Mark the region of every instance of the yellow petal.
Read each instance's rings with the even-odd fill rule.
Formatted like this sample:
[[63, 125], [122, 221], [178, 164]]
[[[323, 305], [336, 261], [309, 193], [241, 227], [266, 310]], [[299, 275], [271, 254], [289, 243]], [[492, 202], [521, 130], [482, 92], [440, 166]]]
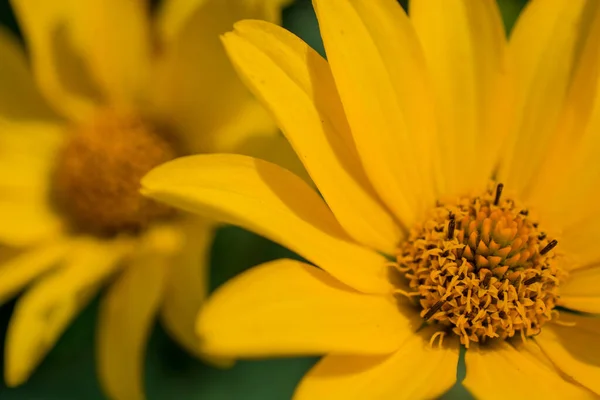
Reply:
[[429, 342], [432, 331], [428, 330], [410, 336], [393, 355], [384, 356], [327, 355], [303, 378], [294, 395], [294, 400], [329, 399], [368, 399], [372, 400], [405, 399], [409, 400], [438, 398], [455, 383], [459, 351], [459, 346], [456, 340], [445, 340], [443, 348], [432, 347]]
[[30, 47], [37, 76], [45, 92], [54, 102], [54, 106], [61, 107], [56, 102], [65, 99], [79, 102], [80, 95], [83, 101], [98, 100], [101, 91], [102, 98], [117, 106], [121, 104], [128, 105], [139, 98], [147, 84], [146, 76], [149, 72], [150, 47], [149, 18], [146, 1], [94, 0], [82, 2], [75, 0], [65, 1], [55, 4], [48, 4], [30, 0], [14, 0], [13, 4]]
[[75, 244], [65, 259], [64, 266], [45, 278], [30, 289], [19, 299], [8, 327], [5, 349], [5, 380], [8, 386], [16, 386], [26, 381], [34, 369], [53, 346], [71, 321], [96, 293], [100, 285], [117, 267], [120, 260], [129, 249], [129, 243], [117, 241], [102, 243], [94, 239], [82, 239]]
[[[546, 214], [550, 213], [563, 227], [577, 219], [584, 220], [588, 218], [600, 198], [600, 192], [595, 183], [600, 175], [600, 169], [596, 160], [600, 145], [600, 138], [597, 133], [600, 126], [600, 4], [596, 2], [586, 2], [587, 6], [582, 12], [582, 18], [576, 29], [578, 36], [576, 45], [579, 52], [573, 66], [568, 91], [559, 121], [554, 133], [548, 143], [540, 169], [535, 178], [531, 192], [531, 202], [535, 202], [537, 210]], [[585, 4], [580, 2], [577, 6]]]
[[[491, 400], [512, 398], [517, 399], [580, 399], [593, 398], [586, 390], [565, 381], [550, 364], [525, 348], [518, 349], [503, 341], [481, 348], [474, 347], [468, 349], [466, 353], [466, 363], [467, 375], [462, 384], [477, 398], [482, 398]], [[526, 345], [531, 346], [531, 342]]]
[[600, 265], [588, 268], [571, 271], [566, 282], [560, 285], [560, 297], [559, 304], [565, 307], [584, 312], [600, 314]]
[[[58, 2], [41, 2], [33, 0], [11, 0], [12, 5], [29, 50], [34, 74], [41, 91], [46, 97], [54, 109], [70, 119], [78, 121], [90, 115], [95, 104], [101, 100], [101, 89], [92, 74], [91, 67], [85, 58], [86, 44], [84, 38], [90, 38], [85, 33], [84, 26], [76, 23], [79, 18], [86, 19], [88, 2], [69, 0]], [[104, 36], [96, 33], [96, 37]]]
[[183, 346], [191, 353], [199, 355], [199, 342], [195, 332], [195, 323], [198, 312], [207, 295], [208, 285], [208, 274], [210, 250], [214, 236], [214, 226], [206, 221], [193, 217], [186, 216], [183, 248], [170, 263], [168, 275], [166, 280], [164, 297], [161, 307], [161, 319], [167, 331]]
[[494, 1], [466, 0], [412, 0], [410, 4], [410, 16], [423, 48], [436, 95], [436, 108], [438, 112], [439, 136], [440, 155], [445, 185], [444, 193], [462, 193], [477, 187], [485, 187], [497, 163], [498, 151], [510, 120], [507, 109], [509, 102], [505, 56], [506, 38], [499, 9]]
[[296, 252], [350, 286], [365, 292], [389, 292], [391, 287], [387, 276], [388, 272], [385, 257], [351, 242], [321, 198], [302, 180], [290, 172], [274, 164], [244, 156], [232, 155], [202, 155], [182, 158], [169, 162], [151, 171], [142, 181], [142, 192], [148, 196], [184, 210], [243, 227], [277, 242]]
[[[595, 210], [591, 210], [588, 208], [584, 211], [581, 205], [577, 205], [573, 208], [566, 206], [561, 208], [563, 216], [559, 216], [559, 209], [553, 210], [554, 215], [548, 216], [543, 220], [544, 226], [548, 225], [550, 231], [556, 231], [560, 247], [557, 247], [561, 253], [566, 255], [565, 269], [574, 270], [589, 267], [600, 263], [600, 248], [597, 244], [596, 235], [600, 226], [600, 213]], [[574, 221], [569, 214], [579, 214], [579, 218]], [[563, 225], [560, 221], [566, 222], [569, 218], [572, 222]], [[568, 191], [563, 194], [569, 197]]]
[[62, 240], [40, 245], [1, 262], [0, 267], [0, 304], [9, 299], [30, 282], [49, 270], [57, 266], [71, 248], [72, 243], [66, 240]]
[[3, 61], [0, 64], [0, 119], [4, 119], [17, 120], [35, 118], [53, 118], [54, 114], [40, 94], [36, 86], [28, 66], [26, 57], [21, 46], [15, 37], [5, 29], [0, 28], [0, 59]]
[[158, 14], [157, 23], [157, 29], [159, 38], [167, 44], [171, 41], [177, 39], [177, 35], [189, 24], [196, 14], [211, 1], [217, 1], [224, 4], [231, 9], [233, 7], [244, 7], [249, 11], [254, 10], [264, 15], [262, 19], [277, 23], [280, 21], [281, 8], [289, 4], [294, 0], [171, 0], [162, 3]]
[[49, 123], [10, 123], [0, 120], [0, 222], [0, 242], [15, 246], [25, 246], [55, 236], [62, 229], [62, 223], [48, 202], [53, 165], [57, 151], [64, 141], [63, 127]]
[[554, 324], [547, 324], [539, 335], [535, 337], [535, 341], [552, 361], [563, 373], [596, 393], [600, 396], [600, 382], [598, 378], [600, 374], [600, 349], [597, 345], [600, 334], [600, 318], [590, 318], [567, 313], [560, 313], [561, 321], [574, 323], [574, 326], [565, 326]]
[[164, 41], [162, 52], [157, 60], [152, 90], [152, 106], [156, 114], [176, 129], [190, 153], [221, 152], [248, 153], [254, 149], [252, 141], [266, 141], [277, 138], [278, 133], [274, 122], [264, 108], [260, 107], [239, 79], [225, 53], [218, 36], [230, 30], [234, 22], [247, 18], [266, 19], [265, 2], [242, 0], [195, 0], [166, 2], [158, 18], [159, 33]]
[[214, 293], [200, 313], [197, 328], [203, 350], [211, 355], [227, 357], [253, 357], [334, 353], [351, 354], [389, 354], [398, 348], [418, 327], [420, 320], [417, 314], [405, 313], [390, 296], [368, 295], [356, 292], [335, 280], [324, 271], [307, 264], [292, 260], [282, 259], [255, 267], [234, 278]]
[[112, 400], [144, 400], [144, 365], [146, 344], [154, 323], [154, 318], [159, 308], [170, 264], [169, 257], [151, 252], [144, 252], [135, 256], [111, 286], [101, 301], [98, 326], [98, 345], [97, 350], [99, 378], [105, 391]]
[[[586, 48], [583, 44], [592, 21], [596, 15], [597, 2], [559, 0], [550, 2], [540, 1], [531, 2], [521, 15], [511, 34], [509, 49], [509, 56], [513, 63], [516, 119], [509, 150], [503, 160], [503, 168], [500, 172], [500, 179], [509, 187], [520, 193], [521, 198], [528, 196], [536, 184], [543, 161], [555, 142], [557, 130], [571, 86], [578, 75], [576, 71], [582, 55], [582, 50]], [[553, 161], [566, 165], [563, 158]], [[564, 142], [560, 150], [564, 150]]]
[[338, 221], [355, 240], [385, 252], [392, 253], [401, 237], [401, 232], [396, 223], [378, 202], [362, 169], [330, 70], [325, 60], [298, 38], [283, 29], [269, 23], [256, 21], [245, 21], [236, 24], [234, 33], [225, 35], [224, 41], [229, 55], [252, 91], [273, 113], [281, 128], [300, 157]]
[[433, 166], [436, 158], [427, 150], [433, 148], [432, 140], [435, 130], [430, 93], [424, 73], [424, 62], [416, 36], [406, 16], [397, 2], [393, 0], [315, 0], [314, 4], [327, 55], [363, 166], [376, 191], [385, 203], [405, 225], [411, 226], [419, 212], [435, 202]]

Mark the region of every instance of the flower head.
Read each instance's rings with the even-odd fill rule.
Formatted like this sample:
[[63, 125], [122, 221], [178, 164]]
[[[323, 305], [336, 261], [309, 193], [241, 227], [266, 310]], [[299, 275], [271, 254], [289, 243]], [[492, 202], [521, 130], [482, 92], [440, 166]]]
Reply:
[[600, 277], [600, 252], [594, 244], [599, 226], [597, 179], [600, 169], [593, 157], [599, 146], [600, 103], [598, 93], [600, 10], [596, 1], [531, 1], [507, 43], [495, 1], [412, 0], [409, 9], [410, 20], [395, 0], [313, 0], [327, 54], [327, 62], [294, 35], [268, 23], [243, 21], [222, 39], [233, 62], [248, 87], [269, 107], [320, 191], [321, 197], [291, 172], [268, 162], [243, 156], [215, 155], [188, 157], [169, 162], [149, 173], [142, 181], [144, 193], [170, 205], [244, 226], [289, 247], [315, 265], [282, 259], [251, 269], [219, 289], [200, 313], [197, 329], [206, 351], [220, 356], [245, 357], [309, 354], [326, 355], [301, 381], [296, 393], [297, 399], [356, 398], [437, 398], [455, 383], [460, 346], [465, 348], [467, 374], [464, 384], [477, 398], [587, 398], [599, 394], [600, 353], [595, 347], [600, 331]]
[[276, 22], [284, 0], [251, 0], [167, 1], [152, 15], [147, 1], [74, 1], [47, 2], [13, 0], [13, 7], [30, 54], [28, 61], [18, 41], [2, 29], [0, 35], [0, 243], [17, 253], [0, 261], [0, 301], [4, 302], [28, 287], [16, 304], [7, 334], [5, 380], [12, 387], [25, 381], [69, 324], [108, 281], [114, 278], [101, 302], [98, 330], [98, 368], [103, 386], [111, 399], [142, 399], [144, 346], [155, 318], [159, 314], [169, 332], [189, 351], [200, 354], [192, 326], [205, 293], [205, 265], [213, 228], [210, 223], [139, 195], [139, 180], [149, 169], [181, 155], [209, 152], [234, 152], [265, 155], [275, 149], [285, 150], [285, 141], [269, 116], [236, 77], [218, 37], [241, 18], [265, 18]]

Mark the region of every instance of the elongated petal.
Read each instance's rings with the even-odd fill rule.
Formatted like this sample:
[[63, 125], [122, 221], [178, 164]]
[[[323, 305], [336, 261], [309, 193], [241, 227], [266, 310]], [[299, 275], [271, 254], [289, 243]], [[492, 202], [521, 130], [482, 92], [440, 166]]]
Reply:
[[220, 289], [209, 299], [198, 320], [197, 330], [201, 340], [203, 350], [212, 355], [230, 357], [246, 357], [337, 353], [354, 354], [385, 354], [395, 351], [418, 327], [418, 315], [405, 314], [390, 296], [368, 295], [356, 292], [335, 280], [324, 271], [297, 261], [283, 259], [260, 265], [236, 277]]
[[11, 123], [0, 120], [0, 222], [0, 242], [18, 247], [32, 244], [56, 236], [62, 228], [62, 222], [50, 205], [49, 194], [53, 165], [57, 151], [64, 141], [64, 132], [61, 126], [50, 123]]
[[12, 3], [30, 48], [35, 73], [41, 87], [54, 106], [73, 119], [81, 118], [80, 112], [89, 112], [92, 104], [104, 99], [115, 105], [123, 104], [129, 105], [139, 98], [147, 84], [146, 76], [149, 71], [150, 41], [146, 1], [93, 0], [83, 2], [75, 0], [48, 3], [31, 0], [13, 0]]
[[6, 260], [2, 260], [0, 266], [0, 304], [5, 302], [22, 289], [27, 284], [49, 270], [59, 265], [60, 261], [64, 258], [71, 247], [71, 242], [64, 240], [39, 245], [32, 249]]
[[32, 118], [53, 118], [54, 114], [40, 94], [27, 64], [26, 57], [20, 44], [15, 37], [6, 30], [0, 27], [0, 59], [3, 61], [0, 64], [0, 119], [18, 120]]
[[72, 21], [76, 15], [82, 15], [87, 2], [78, 2], [74, 0], [63, 1], [59, 3], [42, 2], [31, 0], [10, 0], [23, 33], [31, 58], [34, 75], [41, 91], [51, 104], [54, 109], [70, 119], [77, 120], [83, 119], [91, 113], [95, 102], [99, 101], [101, 97], [100, 89], [91, 74], [89, 65], [83, 60], [81, 46], [78, 42], [82, 37], [79, 31], [75, 30]]
[[459, 351], [459, 346], [457, 340], [447, 341], [444, 348], [434, 348], [428, 343], [432, 332], [429, 328], [424, 332], [412, 335], [394, 354], [385, 356], [361, 356], [329, 355], [323, 358], [302, 380], [294, 396], [294, 400], [327, 399], [339, 398], [348, 399], [371, 399], [375, 400], [400, 399], [422, 399], [437, 398], [448, 390], [455, 382]]
[[518, 349], [503, 341], [484, 348], [469, 348], [466, 353], [466, 361], [467, 375], [462, 384], [477, 398], [496, 399], [518, 398], [579, 399], [593, 398], [590, 394], [582, 388], [565, 381], [559, 374], [547, 361], [540, 358], [541, 355], [529, 352], [526, 348]]
[[506, 38], [499, 10], [494, 0], [412, 0], [410, 4], [410, 18], [422, 44], [435, 89], [439, 129], [439, 141], [445, 186], [444, 193], [462, 193], [475, 187], [485, 187], [496, 165], [499, 147], [511, 119], [508, 114], [509, 94], [507, 83], [507, 68], [505, 60]]
[[424, 62], [416, 36], [406, 16], [397, 2], [392, 0], [314, 0], [314, 4], [327, 55], [364, 169], [379, 196], [404, 224], [411, 226], [420, 211], [434, 203], [435, 194], [432, 167], [435, 157], [427, 151], [432, 147], [432, 135], [435, 131], [430, 94], [424, 73]]
[[[162, 3], [158, 14], [157, 23], [157, 29], [160, 39], [167, 44], [172, 40], [176, 40], [178, 35], [190, 22], [197, 12], [211, 0], [172, 0], [167, 2]], [[281, 16], [281, 8], [291, 3], [293, 0], [235, 0], [238, 4], [238, 8], [242, 4], [250, 10], [262, 11], [264, 20], [279, 23]], [[232, 5], [230, 0], [217, 0], [227, 4], [231, 9]]]
[[51, 349], [70, 322], [95, 294], [101, 282], [117, 268], [119, 261], [129, 248], [128, 243], [115, 242], [104, 243], [89, 239], [82, 239], [82, 241], [74, 245], [66, 259], [62, 268], [47, 277], [30, 289], [19, 299], [9, 325], [5, 346], [5, 380], [8, 386], [15, 386], [24, 382], [47, 353]]
[[391, 254], [399, 242], [401, 232], [391, 217], [376, 200], [362, 169], [329, 67], [322, 57], [294, 35], [274, 25], [257, 21], [247, 21], [236, 24], [234, 33], [225, 35], [224, 41], [230, 57], [251, 89], [274, 114], [281, 128], [299, 155], [317, 186], [340, 223], [353, 238], [360, 242]]
[[97, 342], [98, 370], [102, 386], [111, 399], [120, 400], [144, 400], [144, 378], [143, 369], [145, 357], [146, 344], [154, 323], [154, 318], [159, 308], [169, 267], [169, 259], [163, 255], [145, 252], [135, 257], [125, 268], [103, 298], [100, 306]]
[[[577, 36], [576, 43], [576, 58], [573, 63], [568, 90], [558, 124], [544, 152], [544, 157], [535, 178], [531, 192], [531, 201], [536, 203], [540, 212], [549, 213], [563, 226], [573, 222], [573, 218], [585, 220], [594, 209], [589, 206], [597, 204], [600, 194], [595, 183], [600, 175], [600, 168], [595, 161], [600, 147], [600, 139], [597, 134], [600, 124], [600, 5], [596, 2], [587, 2], [587, 6], [581, 12], [581, 19], [576, 27]], [[586, 2], [573, 5], [578, 8]], [[565, 213], [565, 208], [569, 208], [571, 212]]]
[[597, 378], [600, 374], [600, 349], [597, 344], [600, 333], [600, 318], [585, 317], [567, 313], [561, 313], [559, 320], [574, 324], [574, 326], [565, 326], [549, 323], [535, 339], [538, 344], [544, 352], [561, 371], [576, 381], [600, 395], [600, 383]]
[[570, 273], [567, 281], [560, 286], [560, 305], [575, 310], [584, 312], [600, 314], [600, 265], [588, 268], [575, 270]]
[[202, 0], [165, 2], [158, 16], [159, 37], [162, 41], [162, 52], [157, 60], [152, 92], [152, 105], [158, 115], [178, 131], [191, 153], [220, 152], [249, 154], [254, 150], [253, 141], [267, 141], [278, 136], [274, 122], [264, 108], [259, 105], [240, 81], [226, 55], [218, 36], [230, 30], [235, 21], [247, 18], [265, 19], [269, 17], [265, 1], [243, 0]]
[[183, 158], [165, 164], [151, 171], [142, 181], [143, 193], [153, 198], [182, 209], [243, 227], [267, 237], [293, 250], [350, 286], [365, 292], [389, 292], [390, 288], [384, 257], [372, 251], [351, 242], [321, 198], [302, 180], [287, 170], [261, 160], [235, 155], [203, 155]]
[[[593, 91], [574, 95], [588, 97], [577, 105], [576, 118], [580, 126], [575, 129], [570, 122], [562, 121], [568, 125], [560, 125], [570, 91], [578, 80], [589, 88], [595, 86], [595, 80], [590, 80], [589, 72], [585, 72], [586, 78], [582, 80], [580, 66], [591, 66], [583, 55], [586, 49], [596, 52], [597, 44], [590, 47], [585, 45], [593, 21], [597, 15], [598, 2], [594, 2], [561, 0], [552, 2], [534, 1], [523, 11], [510, 37], [509, 55], [514, 64], [515, 104], [516, 116], [515, 127], [506, 156], [503, 160], [499, 178], [506, 184], [518, 192], [521, 198], [528, 197], [541, 180], [540, 170], [548, 154], [560, 154], [560, 158], [553, 157], [549, 162], [567, 166], [568, 162], [562, 155], [566, 144], [577, 138], [581, 125], [585, 125]], [[559, 146], [552, 150], [557, 143], [557, 134], [564, 129], [569, 142], [559, 141]], [[546, 175], [542, 191], [549, 182]]]
[[183, 346], [190, 352], [199, 355], [199, 341], [195, 331], [195, 322], [201, 306], [207, 295], [210, 250], [214, 236], [214, 226], [206, 221], [196, 217], [188, 217], [183, 232], [184, 236], [182, 248], [170, 263], [168, 274], [166, 281], [164, 297], [161, 307], [161, 319], [169, 333]]

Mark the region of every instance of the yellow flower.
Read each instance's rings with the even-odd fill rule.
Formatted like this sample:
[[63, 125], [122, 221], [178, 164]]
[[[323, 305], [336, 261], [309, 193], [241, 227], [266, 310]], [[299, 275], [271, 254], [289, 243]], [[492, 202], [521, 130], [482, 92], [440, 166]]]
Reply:
[[600, 230], [599, 191], [600, 110], [599, 81], [600, 3], [593, 1], [532, 1], [521, 16], [508, 44], [494, 0], [412, 0], [409, 20], [395, 0], [314, 0], [328, 62], [291, 33], [266, 22], [242, 21], [224, 39], [228, 53], [248, 86], [270, 109], [322, 194], [322, 198], [294, 174], [271, 163], [239, 155], [209, 155], [181, 158], [154, 169], [142, 181], [144, 194], [191, 212], [217, 216], [280, 242], [318, 267], [292, 260], [280, 260], [251, 269], [218, 290], [202, 311], [197, 327], [206, 352], [231, 358], [309, 354], [327, 355], [303, 378], [295, 395], [297, 399], [436, 399], [455, 383], [459, 348], [465, 347], [466, 387], [478, 398], [591, 398], [600, 394], [600, 318], [600, 247], [596, 244]]
[[146, 341], [157, 314], [171, 334], [191, 352], [199, 353], [193, 325], [205, 292], [205, 265], [213, 230], [211, 223], [153, 202], [139, 195], [139, 179], [151, 168], [178, 155], [212, 152], [267, 154], [276, 149], [275, 160], [294, 154], [268, 113], [237, 78], [218, 37], [241, 18], [268, 19], [277, 23], [284, 0], [249, 0], [167, 1], [151, 16], [147, 1], [88, 0], [54, 1], [13, 0], [13, 6], [29, 52], [28, 61], [19, 42], [4, 29], [0, 33], [0, 242], [18, 253], [2, 260], [0, 267], [0, 302], [5, 302], [27, 286], [25, 294], [18, 301], [7, 332], [5, 380], [12, 387], [25, 381], [76, 315], [97, 294], [105, 282], [115, 279], [102, 298], [98, 328], [98, 368], [102, 384], [111, 398], [129, 400], [143, 398], [143, 360]]

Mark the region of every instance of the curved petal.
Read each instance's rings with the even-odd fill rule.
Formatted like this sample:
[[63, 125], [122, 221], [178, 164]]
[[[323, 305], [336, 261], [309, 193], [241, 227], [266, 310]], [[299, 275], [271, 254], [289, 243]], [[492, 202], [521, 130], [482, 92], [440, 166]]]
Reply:
[[146, 86], [150, 63], [150, 45], [149, 18], [146, 1], [93, 0], [82, 2], [74, 0], [51, 4], [30, 0], [13, 0], [13, 5], [26, 34], [33, 57], [34, 66], [42, 87], [58, 107], [57, 101], [83, 96], [85, 101], [98, 100], [99, 90], [113, 106], [128, 105], [139, 99]]
[[226, 357], [246, 357], [335, 353], [358, 354], [387, 354], [392, 352], [418, 328], [419, 317], [416, 312], [411, 314], [401, 310], [391, 296], [366, 295], [356, 292], [338, 282], [324, 271], [298, 261], [282, 259], [254, 267], [233, 279], [216, 291], [207, 302], [200, 314], [197, 327], [203, 351], [211, 355]]
[[595, 313], [600, 314], [600, 265], [588, 268], [571, 271], [567, 281], [560, 285], [560, 295], [559, 304], [570, 309], [590, 313]]
[[[516, 119], [508, 150], [503, 161], [500, 178], [505, 184], [519, 193], [521, 199], [531, 194], [532, 189], [539, 187], [543, 191], [545, 186], [554, 181], [554, 177], [546, 176], [542, 186], [540, 171], [545, 157], [550, 154], [560, 155], [560, 158], [548, 159], [549, 164], [558, 162], [562, 167], [569, 164], [562, 155], [576, 137], [581, 126], [560, 126], [569, 92], [581, 77], [576, 70], [581, 63], [585, 47], [583, 43], [589, 35], [592, 22], [597, 16], [598, 2], [573, 2], [565, 0], [551, 2], [533, 1], [524, 10], [512, 31], [509, 46], [509, 56], [513, 63]], [[588, 87], [587, 99], [582, 103], [576, 104], [578, 124], [585, 124], [589, 110], [590, 93]], [[579, 86], [583, 85], [596, 86], [588, 77], [580, 82]], [[594, 52], [598, 48], [597, 39], [593, 39], [596, 43], [589, 48]], [[557, 134], [565, 130], [564, 140], [559, 140]], [[554, 145], [557, 152], [550, 151]]]
[[528, 351], [527, 346], [532, 346], [530, 342], [518, 349], [512, 346], [504, 340], [483, 348], [469, 348], [466, 353], [466, 362], [467, 374], [463, 384], [476, 398], [495, 399], [520, 398], [569, 399], [567, 398], [580, 399], [592, 398], [589, 392], [582, 388], [565, 381], [551, 365], [532, 350], [532, 352]]
[[3, 61], [0, 64], [0, 119], [19, 120], [30, 119], [34, 118], [38, 119], [53, 118], [54, 114], [40, 94], [36, 86], [28, 66], [26, 58], [21, 45], [13, 35], [3, 28], [0, 28], [0, 59]]
[[434, 175], [432, 168], [436, 161], [435, 155], [431, 153], [435, 131], [430, 90], [424, 71], [424, 60], [415, 34], [406, 16], [397, 2], [393, 0], [313, 0], [329, 63], [348, 119], [356, 146], [366, 173], [380, 197], [391, 211], [407, 226], [411, 226], [421, 211], [435, 203]]
[[252, 151], [248, 141], [257, 140], [267, 140], [278, 135], [274, 122], [265, 109], [260, 106], [240, 81], [226, 55], [218, 36], [231, 29], [234, 22], [247, 18], [264, 19], [268, 17], [264, 1], [246, 0], [196, 0], [187, 2], [182, 1], [166, 2], [158, 18], [158, 28], [162, 43], [162, 51], [157, 61], [152, 91], [152, 105], [154, 112], [176, 129], [191, 153], [221, 152], [236, 153]]
[[58, 266], [61, 261], [71, 249], [72, 242], [65, 240], [60, 240], [41, 245], [5, 260], [0, 261], [0, 304], [4, 303], [29, 283], [48, 271]]
[[600, 374], [600, 349], [597, 344], [600, 333], [600, 318], [585, 317], [567, 313], [561, 313], [560, 320], [566, 322], [572, 322], [575, 326], [565, 326], [554, 324], [547, 324], [539, 335], [534, 339], [544, 352], [561, 371], [568, 376], [596, 393], [600, 396], [600, 382], [598, 378]]
[[[440, 154], [446, 194], [461, 193], [478, 188], [485, 188], [497, 163], [498, 151], [511, 120], [509, 114], [510, 96], [505, 52], [507, 45], [501, 16], [495, 1], [467, 0], [448, 1], [444, 0], [411, 0], [410, 5], [410, 16], [423, 48], [435, 90], [439, 129], [439, 144], [443, 150]], [[457, 154], [469, 155], [457, 161]]]
[[[171, 1], [161, 3], [161, 8], [159, 11], [157, 19], [157, 32], [161, 41], [168, 45], [170, 41], [177, 40], [177, 37], [195, 15], [198, 10], [211, 0], [169, 0]], [[291, 3], [294, 0], [235, 0], [250, 10], [254, 9], [264, 14], [262, 19], [276, 23], [280, 21], [281, 8]]]
[[71, 321], [96, 293], [100, 283], [115, 271], [120, 260], [130, 248], [129, 242], [99, 242], [94, 239], [81, 239], [79, 243], [75, 243], [65, 260], [63, 267], [42, 280], [30, 289], [18, 300], [8, 328], [5, 346], [5, 380], [7, 385], [13, 387], [26, 381], [34, 369], [56, 342]]
[[110, 287], [100, 303], [97, 343], [97, 361], [99, 378], [105, 391], [112, 400], [141, 400], [145, 398], [143, 374], [146, 344], [154, 323], [154, 318], [159, 308], [170, 263], [169, 257], [151, 252], [146, 252], [136, 255]]
[[200, 355], [198, 338], [195, 332], [195, 323], [199, 310], [207, 295], [210, 251], [214, 235], [215, 226], [207, 221], [187, 215], [183, 229], [184, 241], [181, 251], [171, 260], [165, 286], [165, 291], [160, 313], [161, 319], [167, 331], [183, 346], [193, 354]]
[[[597, 155], [600, 150], [600, 137], [597, 133], [600, 128], [600, 4], [588, 1], [588, 7], [583, 10], [580, 23], [577, 27], [578, 37], [575, 46], [580, 50], [571, 72], [569, 87], [559, 122], [549, 143], [531, 190], [531, 202], [545, 219], [565, 230], [565, 239], [572, 235], [578, 236], [579, 231], [597, 230], [600, 220], [596, 206], [600, 200], [600, 193], [597, 183], [600, 178], [600, 167], [597, 162]], [[576, 239], [586, 252], [595, 253], [596, 260], [600, 261], [600, 253], [591, 238], [582, 237]], [[577, 7], [584, 3], [576, 3]]]
[[299, 155], [323, 196], [340, 223], [355, 240], [390, 254], [394, 251], [401, 237], [401, 232], [396, 223], [376, 199], [362, 169], [330, 70], [325, 60], [301, 40], [283, 29], [269, 23], [257, 21], [244, 21], [236, 24], [234, 33], [225, 34], [224, 42], [229, 55], [250, 89], [273, 113], [284, 133]]
[[372, 251], [351, 242], [321, 198], [304, 181], [285, 169], [258, 159], [236, 155], [202, 155], [178, 159], [157, 167], [142, 179], [142, 193], [155, 199], [191, 212], [236, 225], [263, 235], [291, 249], [350, 286], [365, 292], [389, 293], [391, 289], [388, 277], [389, 270], [384, 257]]
[[55, 157], [64, 140], [64, 132], [61, 126], [48, 123], [8, 123], [0, 120], [0, 222], [0, 242], [18, 247], [29, 245], [56, 236], [62, 230], [62, 222], [49, 203], [49, 189]]
[[41, 91], [46, 97], [54, 109], [70, 119], [77, 121], [84, 119], [92, 113], [94, 107], [102, 98], [101, 91], [91, 72], [89, 64], [85, 58], [85, 38], [83, 26], [76, 23], [79, 17], [85, 19], [88, 3], [71, 0], [56, 2], [41, 2], [33, 0], [10, 0], [27, 44], [31, 59], [34, 74]]
[[330, 399], [334, 398], [383, 400], [390, 399], [423, 399], [438, 398], [456, 382], [457, 366], [459, 354], [459, 345], [457, 340], [446, 341], [444, 348], [434, 348], [428, 343], [433, 330], [429, 329], [410, 336], [394, 354], [387, 356], [359, 356], [329, 355], [324, 357], [303, 379], [296, 390], [293, 400]]

